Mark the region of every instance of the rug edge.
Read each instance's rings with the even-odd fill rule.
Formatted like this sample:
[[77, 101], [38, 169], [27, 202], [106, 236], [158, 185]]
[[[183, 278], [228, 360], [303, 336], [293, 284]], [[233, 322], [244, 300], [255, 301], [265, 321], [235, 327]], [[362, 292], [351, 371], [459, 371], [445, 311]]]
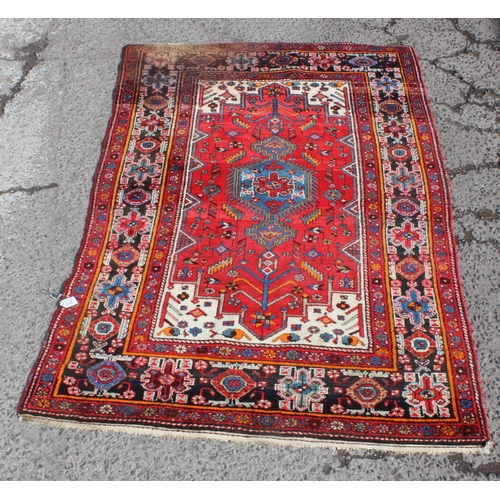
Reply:
[[469, 454], [480, 453], [484, 455], [491, 454], [496, 445], [493, 441], [489, 440], [483, 444], [458, 446], [448, 446], [436, 445], [431, 447], [426, 445], [386, 444], [370, 442], [360, 443], [342, 440], [330, 441], [323, 441], [297, 438], [289, 439], [275, 438], [271, 436], [260, 436], [221, 432], [216, 433], [198, 430], [188, 430], [159, 428], [140, 425], [116, 425], [100, 423], [93, 423], [58, 419], [19, 413], [17, 418], [21, 421], [62, 429], [81, 429], [91, 431], [104, 431], [119, 432], [138, 436], [140, 435], [179, 439], [207, 439], [224, 442], [253, 444], [258, 443], [276, 445], [291, 448], [322, 448], [322, 449], [379, 451], [403, 454], [407, 453], [414, 454], [418, 453], [435, 455], [445, 453], [456, 453]]
[[412, 47], [408, 45], [357, 44], [359, 43], [333, 42], [283, 42], [283, 43], [272, 41], [252, 41], [246, 42], [242, 41], [240, 42], [230, 42], [194, 43], [187, 43], [173, 42], [142, 44], [128, 44], [123, 47], [124, 50], [128, 48], [133, 49], [159, 48], [166, 49], [170, 47], [173, 49], [179, 49], [186, 48], [198, 50], [204, 50], [223, 49], [233, 47], [238, 49], [247, 48], [267, 50], [270, 49], [275, 50], [293, 48], [297, 50], [347, 50], [358, 51], [356, 50], [371, 51], [386, 50], [407, 51]]

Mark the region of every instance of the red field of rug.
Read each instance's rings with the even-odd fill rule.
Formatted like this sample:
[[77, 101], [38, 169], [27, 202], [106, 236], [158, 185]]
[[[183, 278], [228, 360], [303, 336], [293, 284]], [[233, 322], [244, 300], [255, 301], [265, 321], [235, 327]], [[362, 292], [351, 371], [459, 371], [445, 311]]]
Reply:
[[85, 233], [73, 273], [63, 293], [79, 301], [75, 306], [58, 308], [18, 409], [22, 419], [51, 419], [55, 424], [96, 425], [155, 433], [181, 432], [227, 439], [245, 437], [332, 446], [384, 446], [395, 449], [449, 450], [485, 447], [489, 439], [471, 336], [459, 280], [452, 228], [449, 188], [417, 57], [410, 47], [292, 44], [222, 44], [214, 45], [132, 45], [124, 48], [109, 126], [95, 177]]

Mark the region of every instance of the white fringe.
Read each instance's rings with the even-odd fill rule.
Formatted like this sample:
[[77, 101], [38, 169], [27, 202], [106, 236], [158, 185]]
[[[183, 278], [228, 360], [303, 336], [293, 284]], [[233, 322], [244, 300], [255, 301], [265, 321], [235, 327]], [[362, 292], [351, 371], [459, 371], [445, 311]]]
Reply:
[[322, 448], [351, 450], [375, 450], [399, 453], [416, 453], [429, 454], [452, 453], [472, 454], [477, 453], [490, 454], [496, 444], [489, 440], [484, 446], [474, 445], [453, 446], [392, 444], [372, 443], [361, 443], [346, 441], [331, 441], [327, 442], [302, 438], [294, 438], [264, 437], [252, 435], [230, 434], [223, 432], [213, 433], [209, 431], [154, 428], [150, 427], [129, 425], [125, 426], [110, 424], [85, 423], [27, 415], [19, 415], [19, 420], [41, 424], [45, 424], [53, 427], [65, 429], [83, 429], [93, 431], [114, 431], [132, 434], [187, 439], [200, 439], [204, 438], [228, 442], [233, 442], [250, 444], [254, 442], [270, 444], [275, 444], [286, 447], [301, 448]]

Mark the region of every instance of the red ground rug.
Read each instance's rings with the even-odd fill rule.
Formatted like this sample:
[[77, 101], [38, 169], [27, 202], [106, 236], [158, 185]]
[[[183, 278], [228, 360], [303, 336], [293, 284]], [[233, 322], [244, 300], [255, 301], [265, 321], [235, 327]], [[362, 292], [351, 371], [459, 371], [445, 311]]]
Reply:
[[78, 302], [59, 306], [19, 407], [22, 419], [52, 419], [53, 423], [108, 426], [143, 432], [254, 438], [335, 446], [378, 446], [429, 450], [483, 448], [489, 440], [476, 363], [458, 272], [447, 179], [416, 54], [410, 47], [298, 44], [219, 44], [215, 45], [134, 45], [125, 47], [115, 93], [113, 111], [95, 178], [85, 233], [73, 273], [62, 293]]

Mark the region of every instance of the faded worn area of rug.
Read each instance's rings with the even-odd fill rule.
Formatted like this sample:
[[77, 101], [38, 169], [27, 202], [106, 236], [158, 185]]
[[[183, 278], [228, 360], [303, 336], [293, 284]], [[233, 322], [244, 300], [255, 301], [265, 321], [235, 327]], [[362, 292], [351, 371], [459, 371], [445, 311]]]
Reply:
[[23, 419], [52, 419], [53, 423], [91, 424], [142, 432], [181, 432], [227, 439], [244, 437], [324, 445], [377, 446], [421, 450], [484, 447], [489, 439], [478, 379], [478, 370], [457, 269], [449, 188], [417, 57], [411, 47], [292, 44], [222, 44], [214, 45], [131, 45], [124, 48], [115, 94], [113, 110], [94, 181], [87, 224], [75, 267], [63, 293], [79, 302], [71, 307], [58, 307], [18, 409]]

